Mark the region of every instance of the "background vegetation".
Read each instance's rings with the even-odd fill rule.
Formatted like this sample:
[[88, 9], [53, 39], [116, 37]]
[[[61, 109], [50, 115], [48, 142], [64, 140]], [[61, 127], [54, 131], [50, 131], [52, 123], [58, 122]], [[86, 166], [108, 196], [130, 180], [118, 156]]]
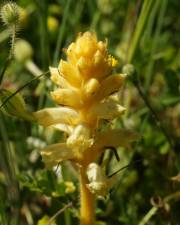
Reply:
[[[97, 219], [100, 225], [142, 225], [146, 224], [157, 225], [169, 224], [174, 225], [180, 225], [179, 202], [180, 192], [180, 134], [180, 88], [179, 84], [180, 76], [180, 54], [179, 50], [180, 32], [180, 0], [174, 0], [128, 0], [41, 0], [18, 0], [14, 1], [20, 6], [20, 16], [19, 27], [16, 33], [16, 40], [24, 39], [28, 42], [15, 47], [15, 53], [13, 59], [7, 61], [11, 45], [11, 33], [1, 20], [0, 29], [0, 61], [1, 81], [0, 97], [1, 101], [0, 116], [0, 224], [5, 225], [29, 225], [38, 224], [44, 225], [48, 223], [46, 215], [50, 218], [55, 215], [57, 225], [78, 225], [78, 179], [75, 171], [66, 162], [52, 171], [45, 169], [40, 157], [39, 150], [48, 144], [64, 138], [62, 133], [56, 133], [51, 129], [46, 130], [31, 121], [27, 115], [23, 117], [15, 97], [8, 98], [11, 94], [16, 92], [24, 97], [27, 109], [31, 112], [54, 104], [51, 100], [49, 94], [53, 87], [47, 72], [50, 65], [57, 66], [59, 59], [65, 56], [63, 50], [77, 36], [78, 32], [83, 32], [88, 30], [95, 31], [99, 39], [103, 40], [107, 37], [110, 53], [118, 59], [118, 67], [117, 72], [121, 72], [124, 65], [131, 62], [137, 70], [128, 79], [121, 93], [122, 97], [122, 104], [128, 109], [123, 118], [115, 121], [113, 126], [130, 128], [142, 134], [142, 139], [127, 149], [119, 149], [119, 162], [112, 153], [107, 152], [105, 157], [108, 168], [107, 174], [111, 174], [120, 168], [129, 164], [129, 166], [119, 171], [115, 186], [105, 199], [99, 199], [97, 205]], [[61, 208], [68, 205], [69, 208], [61, 212]], [[39, 80], [39, 74], [43, 74]]]

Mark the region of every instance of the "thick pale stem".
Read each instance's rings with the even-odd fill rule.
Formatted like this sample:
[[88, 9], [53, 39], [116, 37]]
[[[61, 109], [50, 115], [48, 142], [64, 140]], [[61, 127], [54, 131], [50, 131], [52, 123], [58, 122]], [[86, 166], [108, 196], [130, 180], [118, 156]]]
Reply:
[[29, 69], [29, 73], [30, 72], [36, 77], [43, 73], [35, 64], [32, 60], [28, 59], [30, 60], [27, 60], [25, 65], [27, 69], [28, 71]]
[[86, 185], [88, 182], [86, 174], [86, 170], [83, 166], [80, 171], [81, 178], [80, 179], [80, 202], [81, 206], [80, 211], [80, 225], [94, 225], [95, 221], [95, 196], [90, 192], [86, 186]]

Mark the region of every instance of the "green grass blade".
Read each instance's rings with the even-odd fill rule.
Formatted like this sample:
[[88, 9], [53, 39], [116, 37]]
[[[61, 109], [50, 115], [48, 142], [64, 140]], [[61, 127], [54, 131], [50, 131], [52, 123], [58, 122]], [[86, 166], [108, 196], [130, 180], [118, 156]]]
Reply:
[[168, 0], [160, 0], [158, 1], [157, 2], [158, 5], [157, 10], [159, 7], [159, 12], [158, 16], [157, 25], [154, 36], [152, 44], [150, 59], [150, 61], [147, 70], [146, 74], [145, 87], [145, 91], [147, 91], [151, 82], [152, 78], [153, 71], [155, 60], [154, 62], [153, 56], [157, 48], [159, 41], [159, 39], [161, 31], [163, 25], [164, 17], [168, 3]]
[[65, 28], [68, 16], [69, 16], [69, 10], [71, 2], [71, 0], [68, 0], [66, 4], [66, 6], [64, 12], [62, 23], [62, 25], [60, 27], [57, 41], [56, 46], [56, 47], [53, 60], [53, 64], [56, 65], [58, 61], [59, 54], [61, 47], [65, 31]]
[[128, 63], [131, 63], [136, 52], [137, 48], [139, 44], [140, 39], [143, 33], [145, 25], [148, 19], [148, 17], [154, 2], [154, 0], [145, 0], [143, 4], [141, 12], [139, 18], [137, 22], [137, 24], [133, 37], [132, 41], [128, 54]]

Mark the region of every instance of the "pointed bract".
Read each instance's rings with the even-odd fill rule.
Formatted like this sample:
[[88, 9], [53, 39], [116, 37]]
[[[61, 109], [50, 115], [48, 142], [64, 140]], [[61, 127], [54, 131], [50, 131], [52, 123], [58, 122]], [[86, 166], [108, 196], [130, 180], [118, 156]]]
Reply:
[[89, 118], [97, 117], [97, 118], [101, 119], [105, 119], [110, 120], [115, 118], [120, 115], [124, 113], [126, 109], [124, 107], [117, 103], [113, 101], [106, 101], [104, 102], [100, 102], [100, 103], [93, 106], [92, 107], [89, 114]]
[[82, 106], [82, 102], [80, 96], [80, 95], [77, 91], [70, 89], [60, 89], [60, 88], [56, 90], [52, 92], [51, 91], [51, 96], [54, 101], [58, 104], [72, 107], [77, 108], [81, 107]]
[[78, 123], [80, 119], [79, 116], [78, 112], [70, 108], [66, 107], [59, 107], [57, 108], [49, 108], [43, 109], [33, 113], [34, 117], [37, 119], [38, 123], [46, 127], [60, 123], [62, 123], [72, 125], [72, 124], [74, 125]]
[[60, 74], [58, 69], [53, 67], [49, 67], [50, 72], [51, 76], [52, 77], [50, 77], [53, 82], [57, 85], [63, 88], [72, 88], [72, 87], [65, 78], [63, 78]]
[[74, 155], [72, 149], [67, 146], [66, 143], [59, 143], [57, 144], [53, 144], [48, 146], [42, 150], [41, 151], [42, 158], [45, 163], [48, 167], [51, 167], [56, 165], [61, 162], [65, 160], [70, 160], [74, 158]]
[[93, 147], [94, 149], [98, 149], [102, 150], [109, 147], [113, 147], [116, 148], [121, 146], [122, 147], [129, 147], [130, 143], [139, 139], [140, 137], [141, 136], [137, 133], [133, 131], [124, 129], [116, 129], [112, 130], [108, 130], [103, 132], [98, 132], [100, 133], [96, 135], [96, 139]]

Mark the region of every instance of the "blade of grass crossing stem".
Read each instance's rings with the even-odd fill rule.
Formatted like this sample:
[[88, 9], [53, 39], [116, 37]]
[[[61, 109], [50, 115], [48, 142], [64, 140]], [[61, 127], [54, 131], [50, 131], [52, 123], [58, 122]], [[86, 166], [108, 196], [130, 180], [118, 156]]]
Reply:
[[146, 74], [145, 87], [145, 88], [146, 93], [148, 89], [152, 79], [153, 70], [155, 61], [154, 62], [153, 55], [155, 54], [159, 41], [160, 34], [162, 29], [164, 18], [164, 17], [168, 3], [168, 0], [160, 0], [155, 4], [158, 4], [159, 14], [158, 13], [157, 25], [154, 36], [152, 44], [150, 59], [150, 61], [147, 70]]
[[85, 1], [87, 0], [79, 0], [79, 2], [77, 4], [75, 11], [75, 19], [74, 17], [75, 20], [74, 25], [81, 23], [80, 22], [81, 17], [82, 19], [82, 13], [84, 9]]
[[148, 19], [148, 17], [154, 2], [154, 0], [145, 0], [143, 4], [141, 12], [139, 18], [137, 22], [136, 28], [134, 33], [132, 41], [128, 54], [128, 63], [131, 63], [136, 52], [138, 45], [139, 42], [141, 37], [144, 30], [145, 25]]
[[[46, 1], [38, 1], [37, 3], [39, 7], [40, 11], [39, 9], [39, 35], [41, 36], [40, 41], [40, 45], [41, 59], [43, 70], [45, 70], [48, 68], [49, 64], [49, 44], [47, 26], [47, 22], [48, 6]], [[41, 108], [45, 102], [46, 100], [46, 79], [42, 81], [42, 85], [43, 85], [42, 91], [40, 96], [38, 104], [38, 108]]]
[[48, 71], [34, 78], [25, 84], [20, 87], [12, 94], [4, 100], [0, 106], [0, 109], [14, 96], [21, 91], [30, 84], [34, 81], [39, 79], [39, 78], [48, 74], [50, 72]]
[[145, 31], [144, 30], [144, 35], [142, 36], [141, 43], [142, 48], [144, 47], [145, 49], [146, 45], [146, 41], [150, 39], [151, 39], [151, 38], [153, 34], [153, 28], [158, 10], [159, 1], [157, 0], [154, 5], [149, 16], [149, 19], [147, 23]]
[[[53, 61], [53, 63], [55, 66], [58, 61], [59, 54], [61, 47], [65, 31], [65, 28], [67, 20], [69, 13], [68, 14], [71, 2], [71, 0], [67, 0], [66, 6], [64, 12], [63, 18], [62, 21], [62, 25], [60, 27], [57, 41], [55, 51]], [[59, 0], [60, 4], [62, 2]]]
[[39, 30], [38, 28], [39, 34], [40, 44], [41, 62], [43, 70], [46, 70], [49, 64], [49, 42], [48, 38], [47, 23], [47, 17], [48, 11], [47, 13], [48, 8], [47, 1], [40, 1], [36, 0], [36, 3], [38, 7], [38, 22]]
[[96, 30], [97, 25], [101, 17], [101, 12], [97, 10], [94, 15], [92, 21], [91, 25], [90, 26], [90, 30], [94, 31], [95, 30]]
[[1, 71], [0, 74], [0, 85], [1, 85], [4, 75], [8, 66], [10, 62], [10, 57], [8, 56]]
[[41, 80], [42, 84], [41, 82], [42, 86], [42, 91], [40, 97], [39, 95], [38, 104], [38, 109], [43, 108], [41, 107], [45, 106], [46, 98], [47, 86], [46, 85], [47, 81], [45, 78], [42, 82]]

